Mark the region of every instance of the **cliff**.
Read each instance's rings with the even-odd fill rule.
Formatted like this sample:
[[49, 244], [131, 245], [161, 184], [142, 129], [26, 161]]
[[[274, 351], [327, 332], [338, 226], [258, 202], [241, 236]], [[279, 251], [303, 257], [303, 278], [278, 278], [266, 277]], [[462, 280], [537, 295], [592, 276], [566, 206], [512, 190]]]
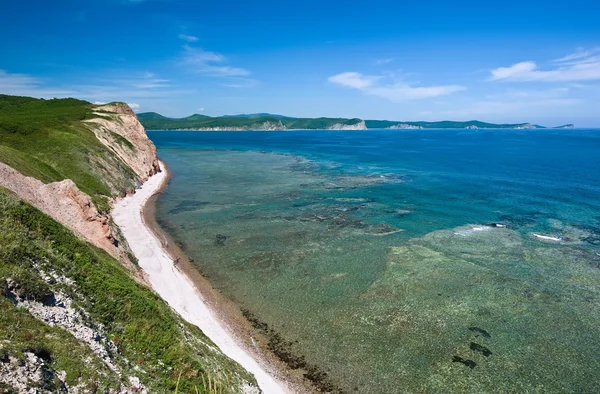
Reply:
[[367, 128], [365, 122], [361, 120], [360, 122], [353, 124], [345, 124], [337, 123], [333, 125], [328, 127], [329, 130], [367, 130]]
[[260, 123], [253, 123], [243, 126], [215, 126], [211, 127], [181, 128], [174, 130], [203, 131], [275, 131], [284, 130], [287, 128], [279, 121], [267, 121]]
[[226, 356], [196, 327], [187, 323], [150, 289], [144, 285], [143, 274], [123, 237], [109, 214], [115, 200], [132, 192], [160, 169], [155, 148], [131, 109], [122, 102], [99, 106], [75, 99], [47, 100], [0, 95], [0, 278], [0, 391], [36, 393], [69, 392], [141, 393], [171, 391], [213, 393], [217, 388], [224, 393], [259, 393], [254, 377]]
[[[46, 149], [42, 146], [38, 147], [36, 152], [18, 151], [22, 156], [31, 155], [36, 162], [42, 161], [39, 167], [50, 167], [67, 175], [60, 174], [59, 178], [66, 178], [70, 172], [77, 172], [78, 186], [72, 179], [64, 179], [55, 182], [45, 183], [35, 177], [22, 174], [18, 169], [31, 173], [30, 166], [22, 165], [25, 160], [17, 161], [0, 155], [0, 185], [10, 190], [20, 198], [36, 207], [90, 243], [105, 250], [112, 256], [124, 260], [132, 260], [128, 246], [120, 236], [118, 230], [111, 222], [108, 212], [111, 200], [131, 192], [151, 176], [160, 170], [155, 148], [131, 109], [123, 103], [114, 103], [109, 105], [89, 107], [88, 112], [90, 119], [72, 122], [68, 126], [77, 130], [69, 135], [70, 142], [80, 146], [75, 152], [92, 165], [82, 167], [74, 163], [61, 163], [61, 155], [58, 151], [48, 157], [44, 154]], [[0, 148], [15, 150], [10, 144], [12, 136], [2, 135]], [[99, 184], [105, 187], [89, 194], [82, 191], [79, 186], [87, 188], [89, 184]], [[23, 139], [37, 145], [38, 133], [34, 132], [23, 135]], [[41, 130], [39, 138], [43, 138], [51, 132], [63, 133], [61, 127], [51, 130]], [[92, 137], [91, 132], [97, 138], [91, 142], [87, 143]], [[67, 157], [65, 161], [78, 159], [76, 154], [74, 158]], [[16, 164], [14, 169], [6, 163]]]
[[109, 225], [109, 216], [105, 214], [100, 214], [92, 202], [91, 197], [80, 191], [72, 180], [67, 180], [45, 184], [32, 177], [27, 177], [3, 163], [0, 163], [0, 186], [12, 191], [17, 197], [31, 204], [54, 219], [67, 227], [76, 234], [92, 244], [103, 249], [112, 256], [125, 258], [126, 251], [118, 247], [119, 240]]

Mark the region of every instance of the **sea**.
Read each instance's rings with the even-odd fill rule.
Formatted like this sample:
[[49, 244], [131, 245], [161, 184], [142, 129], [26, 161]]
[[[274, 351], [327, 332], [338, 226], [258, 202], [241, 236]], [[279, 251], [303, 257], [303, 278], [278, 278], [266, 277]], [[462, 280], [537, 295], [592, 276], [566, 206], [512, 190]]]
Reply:
[[348, 393], [600, 393], [600, 130], [587, 129], [483, 130], [406, 130], [237, 132], [148, 131], [173, 177], [156, 202], [157, 223], [177, 241], [194, 265], [226, 297], [235, 302], [265, 339], [266, 347], [325, 392]]

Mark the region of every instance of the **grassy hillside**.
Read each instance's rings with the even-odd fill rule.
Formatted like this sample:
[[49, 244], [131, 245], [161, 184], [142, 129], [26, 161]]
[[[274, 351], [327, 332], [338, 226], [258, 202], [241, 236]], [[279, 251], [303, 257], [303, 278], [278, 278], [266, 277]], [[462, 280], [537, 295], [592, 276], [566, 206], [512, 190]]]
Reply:
[[269, 122], [275, 124], [280, 122], [284, 125], [283, 129], [326, 129], [336, 124], [343, 124], [352, 125], [360, 122], [360, 119], [331, 118], [297, 118], [266, 114], [257, 114], [216, 117], [212, 117], [196, 114], [183, 118], [168, 118], [153, 112], [138, 114], [138, 118], [144, 127], [149, 130], [189, 129], [216, 128], [245, 128], [249, 130], [260, 127], [264, 123]]
[[70, 179], [83, 191], [93, 197], [100, 196], [110, 196], [134, 187], [134, 174], [114, 153], [99, 142], [89, 127], [82, 120], [100, 117], [93, 113], [93, 105], [84, 101], [73, 99], [58, 99], [46, 100], [14, 96], [0, 95], [0, 161], [14, 168], [25, 175], [34, 177], [46, 183]]
[[[11, 358], [24, 362], [26, 353], [34, 353], [44, 360], [46, 378], [39, 387], [58, 392], [58, 371], [66, 371], [66, 382], [72, 386], [79, 384], [85, 392], [106, 392], [118, 389], [120, 384], [129, 385], [126, 376], [137, 376], [151, 392], [173, 392], [177, 386], [179, 392], [222, 393], [238, 392], [242, 382], [254, 382], [254, 378], [231, 360], [221, 354], [211, 342], [198, 328], [183, 321], [152, 291], [134, 281], [117, 261], [104, 252], [78, 239], [67, 229], [28, 204], [19, 201], [4, 189], [0, 190], [0, 289], [5, 288], [0, 295], [0, 357], [5, 363]], [[14, 296], [6, 289], [9, 278], [18, 284], [20, 298], [50, 304], [45, 301], [63, 293], [88, 314], [87, 323], [94, 327], [103, 326], [106, 337], [116, 345], [116, 352], [110, 352], [110, 361], [122, 371], [122, 377], [110, 370], [100, 357], [60, 327], [52, 327], [35, 318], [24, 309], [15, 307]], [[0, 392], [11, 392], [9, 387], [0, 385]]]

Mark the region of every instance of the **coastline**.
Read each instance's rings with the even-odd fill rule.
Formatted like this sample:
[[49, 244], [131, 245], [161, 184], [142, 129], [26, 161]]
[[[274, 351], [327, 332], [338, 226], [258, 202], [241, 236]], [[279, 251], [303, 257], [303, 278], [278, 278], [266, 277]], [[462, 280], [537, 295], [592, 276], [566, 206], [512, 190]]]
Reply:
[[153, 289], [176, 311], [187, 321], [197, 326], [228, 356], [254, 375], [261, 389], [265, 394], [276, 393], [293, 393], [307, 390], [292, 376], [284, 376], [284, 367], [273, 357], [260, 350], [256, 345], [249, 324], [238, 309], [230, 302], [224, 299], [194, 267], [183, 253], [157, 225], [154, 215], [154, 203], [158, 194], [166, 187], [170, 174], [164, 163], [160, 162], [161, 172], [149, 178], [135, 194], [126, 197], [117, 202], [112, 211], [113, 220], [121, 229]]

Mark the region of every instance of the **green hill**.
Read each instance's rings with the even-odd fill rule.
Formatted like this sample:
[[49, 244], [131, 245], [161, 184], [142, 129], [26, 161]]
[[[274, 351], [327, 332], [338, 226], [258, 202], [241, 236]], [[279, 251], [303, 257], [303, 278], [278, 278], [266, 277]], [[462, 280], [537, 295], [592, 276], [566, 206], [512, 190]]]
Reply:
[[273, 129], [326, 129], [332, 127], [337, 124], [348, 125], [353, 125], [362, 121], [358, 119], [332, 118], [298, 118], [267, 114], [240, 115], [216, 117], [212, 117], [196, 114], [183, 118], [167, 118], [153, 112], [137, 114], [138, 118], [144, 127], [149, 130], [197, 129], [226, 128], [251, 130], [256, 128], [261, 129], [266, 125], [271, 125]]
[[[416, 128], [432, 129], [455, 128], [470, 128], [493, 129], [504, 129], [502, 128], [510, 129], [523, 127], [527, 127], [529, 123], [509, 124], [498, 124], [483, 122], [475, 120], [467, 121], [439, 121], [435, 122], [415, 121], [399, 121], [377, 120], [367, 120], [365, 121], [367, 128], [378, 129], [388, 128], [399, 125], [412, 126]], [[532, 125], [532, 128], [543, 128], [542, 126]]]
[[[0, 160], [25, 175], [39, 179], [45, 183], [70, 179], [84, 192], [93, 197], [108, 197], [135, 188], [133, 171], [121, 162], [115, 153], [100, 142], [88, 125], [81, 121], [104, 116], [110, 119], [110, 114], [94, 114], [94, 106], [87, 102], [74, 99], [58, 99], [46, 100], [12, 96], [0, 95]], [[119, 167], [118, 171], [112, 170]]]
[[[363, 120], [356, 118], [351, 119], [345, 118], [298, 118], [266, 113], [229, 115], [214, 117], [196, 114], [183, 118], [168, 118], [154, 112], [138, 113], [138, 118], [147, 130], [192, 130], [223, 129], [241, 130], [264, 129], [266, 124], [271, 129], [285, 130], [292, 129], [328, 129], [338, 125], [350, 126], [359, 124]], [[492, 129], [525, 128], [544, 128], [544, 127], [527, 123], [505, 124], [497, 124], [474, 120], [468, 121], [440, 121], [434, 122], [414, 121], [366, 120], [365, 125], [369, 129], [406, 128], [440, 129], [447, 128], [469, 128]]]

